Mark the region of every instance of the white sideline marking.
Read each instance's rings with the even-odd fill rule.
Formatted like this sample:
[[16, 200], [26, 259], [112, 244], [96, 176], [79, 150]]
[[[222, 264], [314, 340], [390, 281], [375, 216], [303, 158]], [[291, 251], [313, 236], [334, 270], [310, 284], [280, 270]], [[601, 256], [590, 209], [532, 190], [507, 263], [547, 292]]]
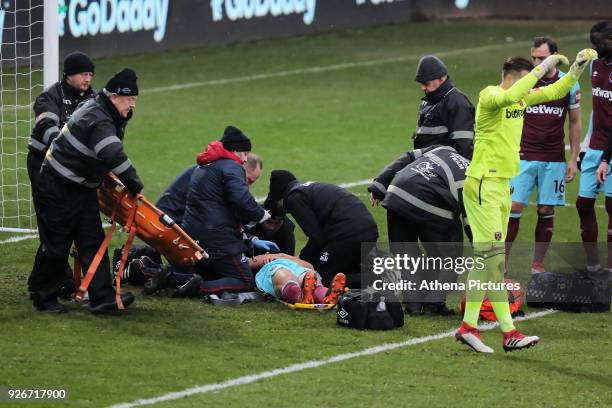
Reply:
[[[403, 56], [351, 62], [281, 71], [229, 78], [204, 81], [193, 82], [146, 89], [141, 91], [141, 93], [153, 93], [188, 89], [197, 87], [223, 85], [228, 84], [275, 78], [335, 71], [359, 67], [364, 67], [396, 63], [410, 61], [418, 61], [422, 55], [419, 54]], [[479, 53], [485, 51], [494, 51], [505, 46], [530, 46], [533, 41], [528, 41], [508, 42], [498, 44], [443, 51], [434, 54], [440, 58], [463, 55], [467, 53]], [[575, 35], [567, 36], [557, 38], [557, 41], [584, 39], [586, 42], [587, 38], [584, 34], [579, 34]]]
[[[286, 374], [297, 372], [351, 359], [424, 343], [454, 336], [455, 330], [445, 332], [428, 336], [410, 339], [402, 342], [384, 344], [372, 347], [355, 352], [341, 354], [323, 359], [308, 361], [304, 363], [295, 364], [282, 368], [261, 372], [257, 374], [247, 375], [222, 382], [193, 387], [180, 391], [170, 393], [157, 397], [136, 400], [132, 402], [116, 404], [108, 408], [128, 408], [155, 404], [161, 402], [174, 400], [197, 394], [203, 394], [236, 386], [248, 384], [264, 379], [270, 378]], [[551, 310], [546, 310], [539, 312], [531, 313], [523, 317], [519, 317], [513, 320], [515, 321], [527, 320], [552, 314], [557, 311]], [[498, 326], [498, 322], [486, 324], [481, 326], [480, 330], [485, 331], [490, 330]]]
[[[416, 55], [394, 57], [381, 59], [359, 61], [335, 64], [331, 65], [302, 68], [297, 69], [229, 78], [225, 78], [213, 80], [193, 82], [146, 89], [142, 89], [140, 93], [155, 93], [168, 91], [188, 89], [197, 87], [222, 85], [236, 83], [306, 74], [310, 74], [342, 70], [351, 68], [372, 66], [410, 61], [416, 62], [420, 59], [420, 55]], [[527, 46], [531, 45], [532, 41], [520, 41], [516, 42], [507, 42], [499, 44], [443, 51], [435, 53], [438, 57], [450, 57], [460, 55], [467, 53], [476, 53], [486, 51], [494, 51], [505, 46]], [[558, 36], [557, 41], [587, 39], [585, 35], [581, 34], [559, 37]], [[30, 111], [32, 104], [10, 108], [0, 107], [0, 111], [16, 111], [26, 109]]]
[[38, 235], [26, 235], [24, 236], [10, 237], [10, 238], [0, 241], [0, 245], [3, 244], [8, 243], [12, 243], [21, 241], [38, 237]]
[[[338, 186], [346, 189], [358, 186], [367, 185], [371, 183], [373, 179], [363, 179], [365, 180], [361, 180], [353, 182], [348, 182], [340, 184]], [[267, 196], [259, 196], [261, 197], [256, 197], [255, 200], [259, 203], [260, 203], [264, 202]]]

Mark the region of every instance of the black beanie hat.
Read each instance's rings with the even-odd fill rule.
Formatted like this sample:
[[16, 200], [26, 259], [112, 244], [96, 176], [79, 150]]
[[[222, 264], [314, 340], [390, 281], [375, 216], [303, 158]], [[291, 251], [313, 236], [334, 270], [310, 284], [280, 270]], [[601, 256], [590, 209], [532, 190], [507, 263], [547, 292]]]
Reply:
[[249, 138], [239, 129], [233, 126], [227, 126], [221, 139], [223, 146], [226, 150], [232, 151], [243, 152], [247, 152], [251, 151], [252, 146]]
[[290, 172], [286, 170], [272, 170], [270, 178], [269, 195], [272, 199], [276, 199], [278, 200], [282, 199], [288, 185], [293, 181], [297, 180], [295, 176]]
[[105, 87], [108, 92], [115, 93], [121, 96], [137, 96], [138, 94], [137, 78], [136, 74], [133, 70], [128, 68], [124, 68], [124, 69], [116, 73], [110, 78]]
[[441, 60], [435, 56], [431, 55], [426, 55], [420, 59], [417, 68], [416, 78], [415, 78], [417, 82], [424, 83], [441, 77], [448, 74], [447, 68]]
[[84, 72], [88, 72], [95, 73], [95, 68], [94, 64], [90, 58], [85, 54], [81, 52], [73, 52], [66, 56], [64, 60], [63, 67], [64, 76], [68, 76]]

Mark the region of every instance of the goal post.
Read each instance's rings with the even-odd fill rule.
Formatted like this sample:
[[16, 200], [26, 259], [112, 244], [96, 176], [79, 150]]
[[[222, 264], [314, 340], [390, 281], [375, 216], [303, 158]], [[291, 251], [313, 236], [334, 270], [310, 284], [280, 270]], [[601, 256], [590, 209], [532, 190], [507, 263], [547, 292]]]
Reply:
[[0, 232], [23, 233], [36, 233], [36, 220], [27, 170], [28, 139], [34, 124], [32, 105], [35, 99], [46, 86], [58, 81], [58, 21], [58, 0], [2, 0], [0, 4], [0, 202]]

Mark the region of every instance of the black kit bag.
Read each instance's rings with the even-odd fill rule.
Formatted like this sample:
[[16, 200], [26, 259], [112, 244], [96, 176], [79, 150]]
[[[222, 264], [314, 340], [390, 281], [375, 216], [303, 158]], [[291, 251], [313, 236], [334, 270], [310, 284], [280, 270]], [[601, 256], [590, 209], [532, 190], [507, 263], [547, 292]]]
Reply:
[[372, 330], [388, 330], [404, 326], [404, 315], [401, 304], [397, 299], [394, 299], [376, 292], [367, 292], [359, 290], [351, 290], [341, 295], [337, 304], [337, 325], [363, 330], [367, 329]]
[[611, 289], [608, 274], [588, 275], [581, 273], [544, 272], [533, 275], [528, 285], [526, 297], [527, 304], [532, 307], [542, 307], [577, 313], [593, 313], [610, 311], [611, 301]]

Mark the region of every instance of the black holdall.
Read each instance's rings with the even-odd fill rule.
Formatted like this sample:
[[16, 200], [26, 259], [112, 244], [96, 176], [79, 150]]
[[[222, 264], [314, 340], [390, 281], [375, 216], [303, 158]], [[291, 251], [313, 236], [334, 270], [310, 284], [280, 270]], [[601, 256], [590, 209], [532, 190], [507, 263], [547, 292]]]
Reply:
[[401, 304], [397, 299], [393, 299], [386, 295], [376, 292], [369, 292], [358, 290], [350, 290], [342, 295], [339, 300], [337, 306], [337, 325], [363, 330], [367, 329], [372, 330], [388, 330], [404, 326], [404, 315]]
[[608, 274], [590, 275], [583, 273], [572, 273], [544, 272], [533, 275], [528, 285], [526, 296], [527, 304], [532, 307], [541, 307], [579, 313], [586, 313], [606, 312], [610, 311], [611, 301], [611, 289]]

